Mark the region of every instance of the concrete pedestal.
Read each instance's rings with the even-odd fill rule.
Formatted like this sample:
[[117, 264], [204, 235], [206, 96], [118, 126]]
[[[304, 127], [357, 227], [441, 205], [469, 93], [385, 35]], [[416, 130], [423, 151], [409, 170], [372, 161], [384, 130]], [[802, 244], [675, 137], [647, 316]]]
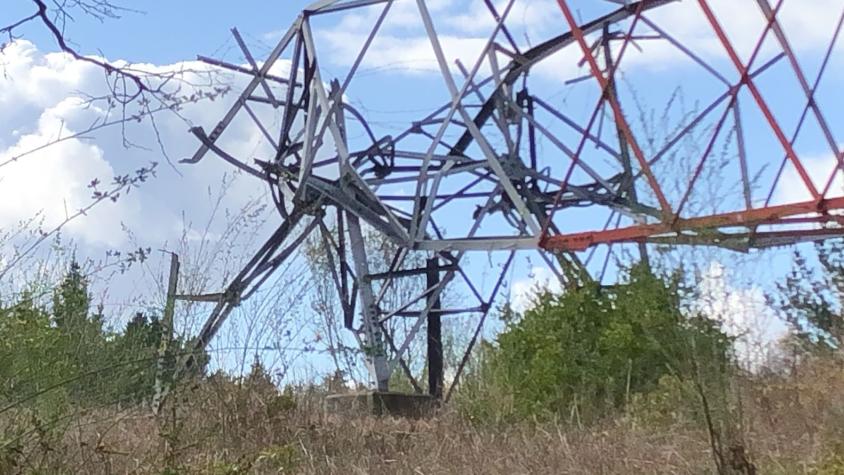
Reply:
[[325, 409], [327, 413], [352, 416], [364, 416], [368, 415], [381, 416], [389, 416], [413, 418], [420, 418], [430, 416], [438, 405], [438, 400], [430, 395], [371, 391], [348, 393], [328, 396], [325, 401]]

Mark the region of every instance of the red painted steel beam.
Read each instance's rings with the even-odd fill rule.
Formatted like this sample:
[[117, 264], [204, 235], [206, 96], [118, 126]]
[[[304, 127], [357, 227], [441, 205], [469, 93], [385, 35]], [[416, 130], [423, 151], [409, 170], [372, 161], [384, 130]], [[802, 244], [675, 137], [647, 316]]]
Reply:
[[[556, 195], [550, 212], [542, 227], [541, 236], [546, 236], [551, 225], [563, 194], [567, 191], [570, 180], [576, 167], [579, 163], [582, 152], [590, 136], [593, 126], [598, 118], [606, 99], [609, 98], [608, 94], [609, 82], [605, 81], [601, 83], [602, 87], [602, 91], [596, 104], [588, 124], [586, 128], [583, 132], [577, 148], [572, 159], [572, 162], [561, 184], [560, 190]], [[631, 40], [633, 32], [641, 16], [642, 8], [643, 3], [640, 3], [633, 21], [623, 43], [616, 62], [612, 66], [608, 68], [607, 75], [610, 79], [614, 76]], [[594, 58], [590, 49], [587, 54], [594, 63]]]
[[[540, 247], [549, 250], [582, 251], [596, 245], [617, 242], [643, 242], [653, 236], [675, 234], [685, 231], [698, 231], [713, 230], [725, 227], [750, 227], [763, 225], [794, 224], [786, 218], [808, 214], [820, 214], [812, 219], [804, 219], [799, 222], [820, 223], [834, 221], [840, 221], [840, 217], [828, 215], [830, 210], [844, 210], [844, 197], [818, 202], [813, 200], [805, 202], [717, 214], [709, 216], [684, 219], [679, 219], [674, 224], [660, 223], [641, 225], [603, 231], [566, 234], [545, 237], [540, 243]], [[844, 234], [844, 230], [836, 230], [840, 234]], [[798, 229], [793, 232], [803, 232]]]
[[[673, 211], [654, 174], [637, 141], [618, 101], [611, 97], [605, 98], [611, 106], [616, 123], [621, 130], [640, 166], [652, 190], [656, 196], [665, 219], [668, 220], [673, 218]], [[600, 85], [602, 93], [608, 90], [608, 80], [603, 75], [600, 67], [592, 54], [590, 46], [587, 44], [584, 33], [575, 19], [566, 0], [557, 0], [560, 7], [573, 35], [581, 49], [593, 75]], [[643, 4], [639, 3], [636, 12], [637, 19], [641, 14]]]

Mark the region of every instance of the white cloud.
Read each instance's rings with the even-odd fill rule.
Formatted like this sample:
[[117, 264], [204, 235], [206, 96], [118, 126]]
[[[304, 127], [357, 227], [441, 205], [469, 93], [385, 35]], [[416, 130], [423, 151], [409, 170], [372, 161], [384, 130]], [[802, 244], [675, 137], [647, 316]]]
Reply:
[[[428, 37], [422, 36], [403, 37], [387, 35], [381, 35], [373, 43], [362, 64], [363, 68], [408, 73], [439, 72], [437, 60]], [[461, 37], [442, 34], [439, 39], [450, 68], [458, 58], [467, 68], [471, 67], [486, 43], [484, 38]], [[359, 51], [358, 33], [337, 31], [328, 34], [326, 39], [333, 45], [328, 55], [335, 63], [347, 64], [355, 58]]]
[[[9, 226], [19, 221], [25, 220], [39, 213], [43, 213], [45, 228], [52, 228], [91, 203], [92, 190], [87, 187], [93, 178], [108, 180], [115, 175], [113, 168], [104, 158], [104, 151], [96, 145], [79, 139], [70, 139], [42, 149], [4, 167], [0, 178], [0, 226]], [[121, 216], [129, 215], [138, 211], [139, 205], [135, 195], [129, 195], [113, 203], [104, 203], [96, 208], [83, 220], [71, 221], [67, 229], [89, 242], [111, 246], [118, 246], [121, 242], [115, 234], [101, 232], [110, 223], [119, 222]], [[74, 134], [73, 130], [64, 127], [62, 113], [74, 99], [67, 99], [46, 110], [39, 119], [36, 132], [20, 135], [18, 142], [0, 153], [0, 163], [23, 152], [34, 149], [52, 141], [61, 130], [64, 135]]]
[[[368, 70], [414, 74], [423, 73], [439, 73], [438, 65], [429, 39], [426, 34], [416, 2], [399, 0], [394, 3], [381, 30], [368, 51], [361, 68]], [[454, 68], [454, 61], [459, 59], [469, 69], [476, 62], [483, 47], [487, 43], [492, 23], [489, 13], [481, 2], [453, 2], [439, 0], [426, 2], [427, 7], [433, 18], [440, 42], [450, 68]], [[359, 52], [365, 38], [371, 30], [381, 10], [376, 8], [370, 8], [343, 16], [334, 27], [316, 32], [318, 41], [324, 41], [327, 48], [319, 53], [325, 54], [332, 63], [344, 66], [350, 65]]]
[[[843, 0], [814, 0], [810, 2], [790, 0], [785, 1], [777, 17], [788, 39], [798, 51], [803, 51], [827, 46], [844, 5]], [[675, 33], [696, 50], [708, 55], [723, 56], [724, 50], [714, 33], [702, 10], [696, 1], [683, 0], [658, 9], [648, 16], [671, 33]], [[767, 20], [755, 0], [710, 0], [709, 3], [720, 24], [746, 61], [763, 32]], [[773, 33], [769, 33], [768, 38], [774, 38]], [[771, 1], [772, 7], [778, 2]]]
[[562, 292], [561, 282], [547, 267], [532, 267], [527, 278], [518, 280], [513, 283], [511, 287], [511, 294], [510, 303], [513, 310], [520, 313], [530, 308], [537, 291], [546, 290], [556, 293]]
[[759, 369], [776, 357], [778, 352], [778, 343], [787, 333], [787, 328], [767, 304], [763, 290], [759, 287], [737, 288], [729, 283], [729, 271], [720, 263], [713, 261], [701, 277], [698, 289], [699, 296], [695, 306], [695, 310], [710, 318], [723, 323], [723, 329], [727, 335], [735, 338], [735, 350], [741, 364], [749, 370]]
[[[62, 137], [68, 137], [79, 131], [70, 124], [87, 123], [103, 112], [93, 108], [85, 108], [81, 100], [69, 94], [92, 84], [94, 75], [98, 73], [95, 66], [74, 60], [64, 54], [41, 54], [31, 43], [21, 41], [10, 44], [3, 54], [5, 74], [0, 80], [0, 108], [14, 112], [0, 120], [0, 164], [29, 151], [38, 150], [0, 168], [0, 227], [8, 228], [39, 213], [44, 217], [45, 228], [51, 228], [90, 203], [92, 192], [87, 186], [94, 177], [108, 183], [116, 172], [105, 158], [103, 149], [90, 140], [79, 138], [65, 140], [44, 148], [40, 147]], [[137, 213], [138, 203], [135, 196], [128, 196], [114, 204], [104, 203], [88, 215], [86, 227], [75, 221], [68, 226], [69, 230], [88, 242], [112, 246], [120, 244], [116, 234], [102, 232], [108, 222], [119, 222], [119, 216]]]
[[[223, 174], [233, 172], [232, 167], [212, 155], [198, 165], [175, 165], [177, 171], [168, 165], [159, 147], [155, 130], [146, 122], [128, 124], [125, 130], [127, 138], [141, 147], [124, 147], [121, 127], [113, 127], [56, 143], [0, 167], [0, 227], [7, 229], [41, 211], [45, 217], [44, 228], [48, 230], [91, 202], [90, 181], [97, 178], [105, 190], [115, 176], [129, 174], [153, 161], [159, 162], [157, 177], [114, 202], [100, 203], [86, 216], [72, 222], [64, 231], [94, 247], [119, 247], [127, 244], [122, 223], [134, 230], [142, 244], [154, 246], [166, 241], [175, 241], [181, 229], [182, 213], [201, 222], [214, 204], [207, 197], [209, 188], [218, 185]], [[27, 41], [16, 41], [2, 52], [3, 74], [0, 78], [0, 107], [9, 112], [0, 116], [0, 163], [49, 143], [60, 136], [65, 138], [88, 129], [93, 122], [115, 112], [92, 106], [79, 99], [80, 95], [107, 95], [106, 77], [99, 67], [59, 53], [44, 53]], [[192, 155], [199, 142], [187, 131], [191, 124], [203, 125], [209, 132], [239, 94], [236, 87], [229, 95], [220, 99], [185, 105], [180, 113], [187, 121], [172, 113], [156, 115], [156, 123], [161, 140], [173, 161]], [[235, 121], [227, 135], [226, 147], [232, 153], [247, 160], [265, 153], [260, 131], [248, 121]], [[194, 84], [205, 83], [203, 74], [209, 67], [196, 61], [168, 65], [132, 65], [138, 69], [154, 72], [186, 71], [183, 79]], [[241, 202], [265, 190], [244, 178], [231, 187], [226, 207], [237, 208]], [[190, 94], [193, 88], [185, 82], [180, 93]], [[235, 87], [243, 81], [244, 77], [236, 77]]]
[[[437, 72], [436, 63], [415, 2], [398, 0], [394, 5], [366, 58], [364, 67], [398, 73]], [[475, 62], [495, 23], [483, 2], [429, 2], [429, 9], [451, 66], [458, 57], [467, 67]], [[799, 52], [825, 48], [832, 36], [844, 0], [815, 0], [808, 2], [786, 1], [778, 17], [793, 47]], [[682, 0], [649, 12], [645, 15], [708, 62], [726, 59], [726, 54], [696, 1]], [[506, 24], [521, 48], [546, 40], [568, 29], [555, 0], [525, 0], [514, 3]], [[766, 19], [754, 0], [713, 0], [708, 2], [742, 58], [747, 60], [765, 26]], [[348, 66], [356, 56], [364, 39], [371, 29], [380, 10], [375, 7], [348, 13], [329, 29], [319, 31], [316, 36], [330, 47], [325, 50], [333, 64]], [[641, 41], [642, 51], [630, 47], [625, 63], [629, 67], [646, 67], [660, 69], [691, 63], [685, 55], [666, 41]], [[576, 63], [583, 57], [574, 43], [565, 51], [548, 60], [536, 72], [547, 79], [569, 79], [583, 71]], [[584, 22], [599, 15], [595, 5], [576, 4], [574, 8], [583, 8]], [[770, 33], [762, 53], [769, 53], [776, 45]], [[499, 13], [503, 12], [507, 1], [495, 1]], [[641, 23], [640, 33], [648, 29]], [[628, 25], [620, 24], [618, 28], [624, 30]]]

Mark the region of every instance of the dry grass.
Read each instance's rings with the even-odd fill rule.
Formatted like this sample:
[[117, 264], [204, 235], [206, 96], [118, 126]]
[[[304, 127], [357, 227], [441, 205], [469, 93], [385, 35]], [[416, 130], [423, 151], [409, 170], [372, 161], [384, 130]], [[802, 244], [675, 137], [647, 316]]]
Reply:
[[[266, 384], [237, 385], [218, 378], [182, 390], [167, 414], [154, 418], [145, 408], [96, 410], [75, 416], [61, 431], [33, 430], [17, 448], [0, 454], [0, 473], [182, 474], [299, 473], [517, 474], [522, 473], [585, 474], [700, 474], [714, 471], [706, 433], [689, 424], [650, 426], [627, 416], [618, 416], [597, 427], [577, 429], [551, 423], [487, 426], [471, 424], [450, 408], [428, 421], [366, 418], [349, 419], [323, 415], [318, 392], [298, 391], [294, 400]], [[775, 473], [844, 474], [844, 459], [836, 459], [844, 445], [844, 369], [840, 363], [819, 362], [804, 366], [795, 378], [770, 378], [744, 383], [746, 438], [750, 454], [760, 474]]]

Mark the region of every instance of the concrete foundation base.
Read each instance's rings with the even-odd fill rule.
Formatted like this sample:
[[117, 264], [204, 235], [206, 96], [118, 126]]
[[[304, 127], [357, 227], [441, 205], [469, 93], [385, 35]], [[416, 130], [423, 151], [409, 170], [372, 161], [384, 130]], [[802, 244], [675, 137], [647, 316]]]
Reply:
[[381, 416], [389, 416], [413, 418], [420, 418], [430, 416], [438, 405], [438, 400], [431, 395], [370, 391], [340, 394], [328, 396], [325, 401], [325, 409], [327, 413], [354, 416], [364, 416], [368, 415]]

